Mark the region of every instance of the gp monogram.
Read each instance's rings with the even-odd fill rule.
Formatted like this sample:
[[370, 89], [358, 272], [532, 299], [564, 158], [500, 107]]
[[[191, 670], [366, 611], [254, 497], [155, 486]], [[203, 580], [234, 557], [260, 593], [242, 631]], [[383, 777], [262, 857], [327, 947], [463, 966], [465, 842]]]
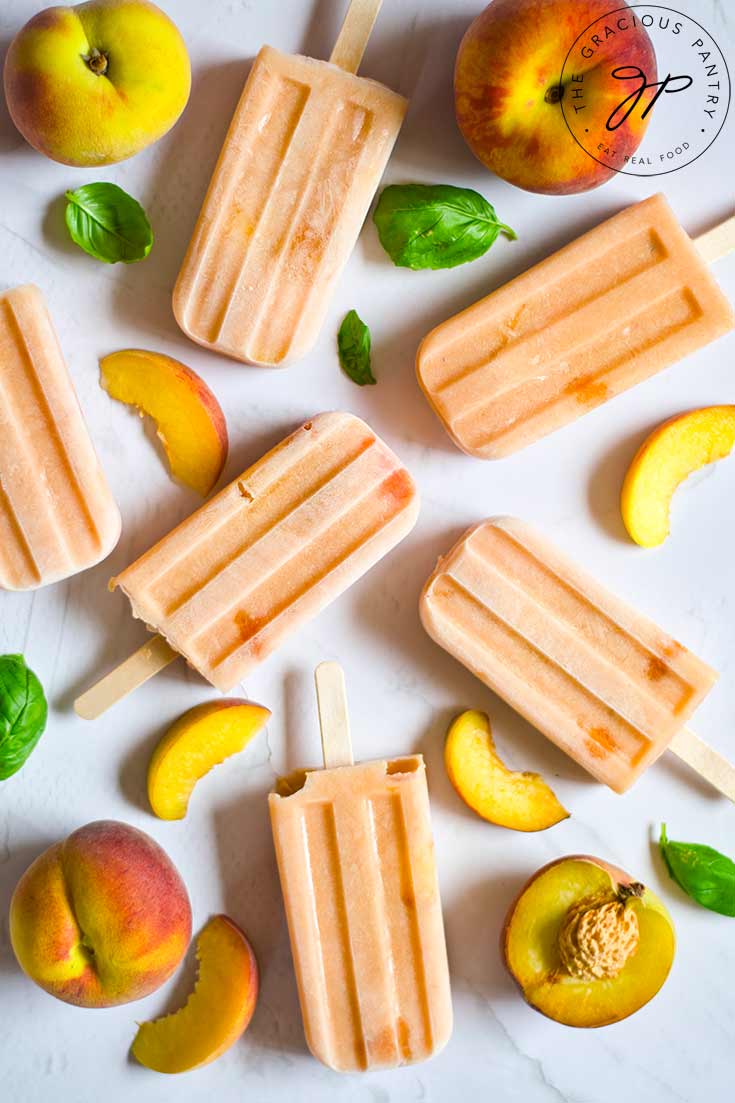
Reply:
[[[711, 34], [690, 16], [661, 5], [639, 4], [614, 9], [585, 28], [569, 49], [560, 77], [559, 90], [563, 115], [571, 135], [591, 158], [618, 172], [641, 176], [661, 175], [684, 167], [702, 155], [713, 144], [723, 127], [729, 107], [731, 91], [730, 79], [725, 57]], [[617, 131], [629, 120], [647, 123], [640, 147], [632, 153], [616, 140]], [[641, 27], [647, 32], [656, 61], [643, 65], [632, 47], [633, 37], [640, 41]]]

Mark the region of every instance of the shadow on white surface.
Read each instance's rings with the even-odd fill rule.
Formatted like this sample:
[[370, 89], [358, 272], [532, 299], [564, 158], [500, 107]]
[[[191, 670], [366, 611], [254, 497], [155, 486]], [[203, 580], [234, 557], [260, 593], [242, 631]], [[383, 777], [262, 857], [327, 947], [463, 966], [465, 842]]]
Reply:
[[[10, 115], [4, 95], [0, 95], [0, 155], [25, 147], [29, 154], [33, 152], [15, 126]], [[0, 40], [0, 77], [2, 74], [8, 49], [12, 41], [11, 37]]]
[[723, 796], [710, 784], [673, 753], [669, 751], [664, 753], [654, 764], [654, 769], [658, 771], [664, 770], [668, 772], [672, 780], [676, 779], [684, 791], [683, 796], [686, 800], [686, 790], [690, 790], [701, 798], [720, 804], [725, 808], [729, 805], [728, 799]]
[[169, 729], [175, 718], [169, 718], [142, 738], [137, 740], [126, 752], [122, 760], [119, 773], [119, 785], [120, 791], [125, 800], [142, 812], [150, 814], [151, 810], [147, 789], [147, 771], [154, 749]]
[[518, 999], [518, 991], [504, 965], [500, 948], [502, 931], [509, 907], [533, 871], [529, 870], [511, 875], [489, 876], [468, 885], [444, 907], [450, 971], [454, 990], [465, 988], [492, 1002]]
[[304, 1037], [271, 834], [267, 798], [272, 787], [273, 775], [267, 772], [257, 786], [250, 785], [241, 795], [223, 804], [215, 810], [213, 818], [215, 839], [225, 911], [244, 930], [254, 949], [260, 972], [260, 995], [253, 1020], [244, 1038], [257, 1047], [288, 1053], [307, 1053]]
[[339, 32], [344, 14], [339, 4], [335, 4], [334, 0], [318, 0], [314, 3], [311, 16], [302, 42], [299, 47], [300, 51], [306, 56], [318, 59], [328, 59], [331, 53]]
[[[283, 697], [284, 725], [284, 745], [279, 755], [279, 761], [283, 763], [285, 774], [297, 769], [321, 768], [324, 764], [321, 760], [321, 748], [317, 727], [316, 697], [313, 670], [303, 667], [289, 670], [285, 673]], [[324, 659], [332, 659], [332, 655], [325, 655]]]
[[239, 476], [295, 430], [307, 418], [318, 411], [308, 411], [303, 418], [286, 419], [277, 418], [275, 422], [253, 430], [248, 430], [247, 434], [230, 440], [230, 449], [227, 464], [216, 490], [222, 489]]
[[[413, 99], [397, 148], [398, 164], [407, 163], [412, 170], [421, 174], [430, 173], [437, 184], [457, 178], [458, 166], [471, 170], [477, 162], [465, 143], [456, 123], [454, 111], [453, 82], [454, 64], [459, 43], [469, 24], [477, 13], [477, 8], [468, 7], [464, 15], [453, 14], [440, 19], [422, 20], [419, 15], [415, 16], [410, 45], [402, 43], [403, 57], [408, 58], [409, 76], [405, 81], [402, 76], [400, 91]], [[394, 162], [392, 176], [396, 175]]]
[[641, 444], [659, 423], [655, 422], [646, 427], [627, 434], [599, 457], [593, 469], [588, 483], [587, 494], [588, 507], [592, 518], [609, 537], [633, 549], [634, 545], [626, 530], [622, 520], [620, 502], [620, 496], [624, 479], [631, 462]]
[[190, 101], [179, 122], [161, 143], [150, 181], [139, 199], [147, 212], [155, 235], [153, 247], [143, 266], [131, 265], [115, 292], [115, 311], [120, 322], [142, 333], [150, 334], [190, 350], [193, 346], [176, 324], [170, 301], [173, 287], [232, 117], [249, 71], [252, 59], [240, 58], [231, 61], [201, 66], [194, 73]]
[[[80, 256], [80, 248], [72, 240], [65, 225], [65, 211], [68, 202], [63, 191], [48, 204], [44, 214], [41, 228], [43, 237], [46, 244], [54, 254], [58, 253], [77, 258]], [[69, 185], [73, 189], [73, 182]]]

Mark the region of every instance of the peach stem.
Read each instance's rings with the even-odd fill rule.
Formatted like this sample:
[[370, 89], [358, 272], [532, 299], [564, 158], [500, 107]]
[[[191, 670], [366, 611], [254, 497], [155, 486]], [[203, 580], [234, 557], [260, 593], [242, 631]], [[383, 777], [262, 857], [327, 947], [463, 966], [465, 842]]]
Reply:
[[108, 66], [108, 59], [107, 55], [98, 50], [96, 47], [93, 47], [89, 54], [84, 56], [84, 60], [91, 71], [96, 75], [100, 76], [106, 73]]

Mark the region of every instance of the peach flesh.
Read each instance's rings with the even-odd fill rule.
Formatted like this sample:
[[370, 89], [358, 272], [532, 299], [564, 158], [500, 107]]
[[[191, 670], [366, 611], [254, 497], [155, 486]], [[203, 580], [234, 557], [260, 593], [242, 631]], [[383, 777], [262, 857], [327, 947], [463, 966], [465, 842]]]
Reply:
[[[505, 964], [529, 1005], [566, 1026], [598, 1027], [622, 1020], [637, 1011], [659, 991], [669, 973], [675, 950], [674, 926], [665, 907], [656, 896], [619, 869], [599, 859], [577, 854], [548, 863], [528, 881], [511, 907], [502, 932], [501, 951]], [[591, 914], [593, 939], [583, 949], [599, 968], [591, 971], [590, 960], [580, 960], [579, 975], [573, 975], [564, 967], [562, 943], [576, 917], [574, 907], [583, 903], [582, 911], [590, 913], [614, 902], [634, 909], [638, 934], [631, 938], [629, 929], [607, 931], [617, 944], [599, 947], [600, 925]]]

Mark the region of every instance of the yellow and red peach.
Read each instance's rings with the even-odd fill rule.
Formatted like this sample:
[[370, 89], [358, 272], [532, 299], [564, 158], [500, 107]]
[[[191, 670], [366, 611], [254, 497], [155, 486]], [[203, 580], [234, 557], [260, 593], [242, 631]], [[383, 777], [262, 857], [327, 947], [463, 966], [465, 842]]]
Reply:
[[165, 13], [148, 0], [91, 0], [75, 7], [59, 6], [40, 11], [19, 31], [9, 47], [4, 68], [4, 82], [7, 104], [15, 125], [30, 145], [54, 160], [76, 166], [108, 165], [132, 156], [165, 134], [176, 122], [188, 101], [191, 79], [188, 53], [178, 29]]
[[504, 926], [501, 945], [505, 963], [527, 1002], [545, 1015], [567, 1026], [597, 1027], [613, 1023], [632, 1015], [656, 995], [668, 976], [675, 954], [675, 932], [669, 913], [655, 894], [618, 868], [594, 857], [574, 855], [544, 865], [526, 884], [511, 907]]
[[65, 840], [51, 846], [35, 860], [21, 878], [12, 897], [10, 909], [10, 938], [21, 969], [37, 984], [58, 999], [83, 1007], [108, 1007], [136, 1000], [154, 991], [172, 974], [184, 955], [191, 937], [191, 910], [185, 886], [170, 858], [152, 838], [131, 826], [115, 821], [95, 821], [75, 831]]
[[[614, 68], [638, 66], [650, 81], [656, 80], [656, 60], [650, 39], [640, 23], [615, 37], [577, 66], [580, 71], [565, 77], [564, 66], [568, 53], [583, 30], [611, 11], [609, 0], [494, 0], [469, 26], [458, 51], [454, 79], [456, 116], [460, 130], [474, 154], [493, 172], [521, 189], [548, 194], [572, 194], [602, 185], [615, 171], [577, 142], [566, 122], [561, 100], [572, 95], [572, 77], [584, 79], [587, 102], [595, 105], [595, 114], [607, 118], [630, 89], [621, 92], [621, 82], [610, 75]], [[614, 133], [615, 167], [622, 167], [639, 146], [650, 117], [642, 119], [642, 110], [634, 112]], [[621, 51], [611, 62], [611, 53]]]

